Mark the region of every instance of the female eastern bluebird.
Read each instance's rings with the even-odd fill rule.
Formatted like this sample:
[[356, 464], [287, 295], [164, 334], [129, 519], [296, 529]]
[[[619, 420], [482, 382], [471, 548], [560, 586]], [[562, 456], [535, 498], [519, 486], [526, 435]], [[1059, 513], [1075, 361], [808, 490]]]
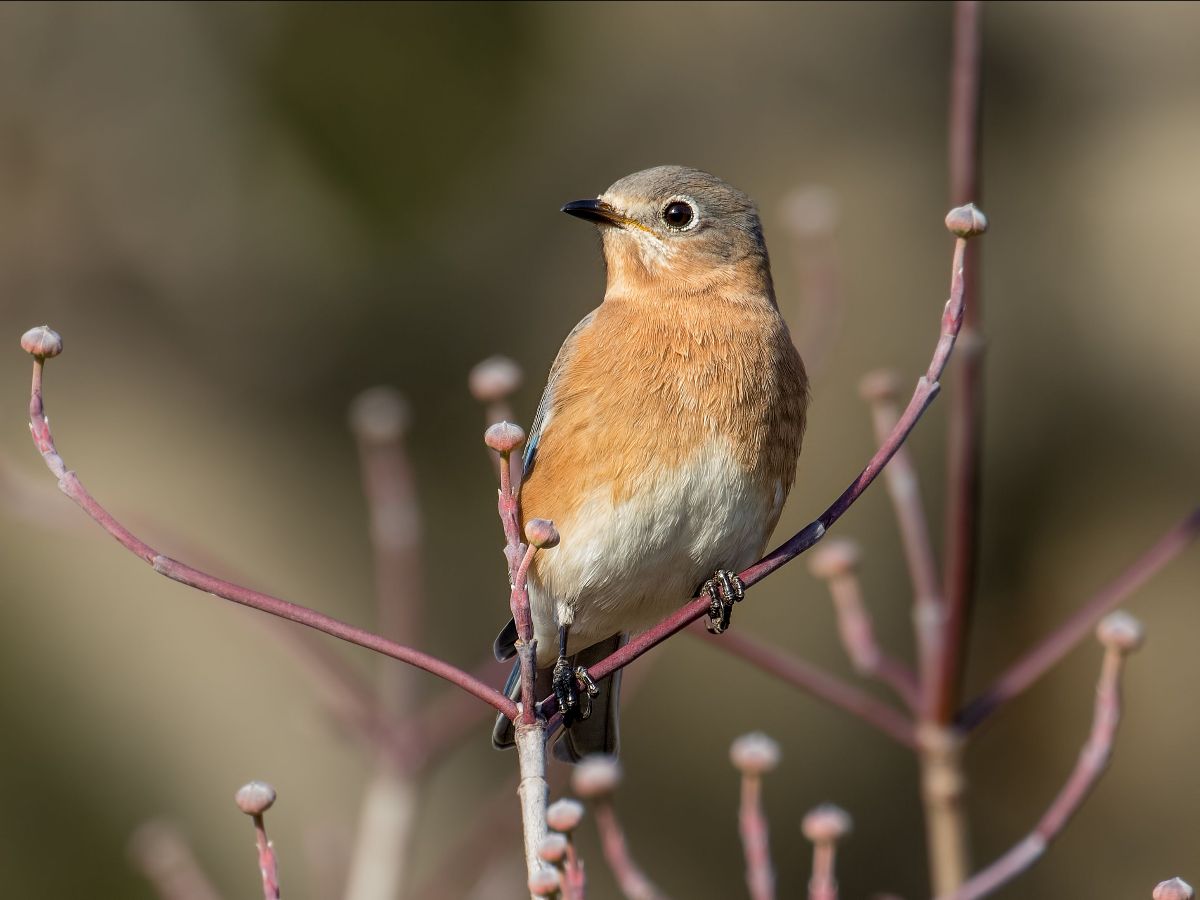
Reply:
[[[735, 574], [761, 557], [793, 482], [807, 413], [807, 377], [776, 303], [762, 227], [751, 199], [712, 175], [686, 167], [662, 165], [618, 180], [597, 199], [569, 202], [562, 211], [599, 225], [607, 271], [605, 300], [570, 332], [554, 363], [526, 445], [521, 516], [554, 520], [562, 539], [557, 549], [536, 556], [528, 582], [538, 652], [539, 688], [555, 690], [568, 727], [554, 755], [572, 762], [591, 752], [616, 752], [620, 671], [596, 686], [585, 667], [614, 652], [627, 634], [652, 626], [701, 588], [711, 597], [710, 631], [723, 631], [744, 588]], [[503, 660], [515, 655], [516, 628], [511, 622], [495, 641], [496, 656]], [[512, 746], [512, 723], [501, 715], [493, 735], [496, 747]]]

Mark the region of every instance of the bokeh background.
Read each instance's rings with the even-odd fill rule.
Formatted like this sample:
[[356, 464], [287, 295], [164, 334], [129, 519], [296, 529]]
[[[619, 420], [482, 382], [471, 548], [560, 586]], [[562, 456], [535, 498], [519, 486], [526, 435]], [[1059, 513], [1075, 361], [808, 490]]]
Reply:
[[[760, 203], [783, 307], [798, 334], [822, 345], [806, 447], [779, 537], [792, 533], [836, 495], [870, 453], [872, 434], [855, 385], [865, 370], [892, 365], [913, 378], [926, 366], [948, 282], [945, 110], [950, 8], [945, 4], [62, 4], [0, 6], [0, 323], [9, 351], [0, 355], [0, 561], [0, 892], [9, 897], [151, 897], [125, 859], [128, 834], [147, 817], [172, 818], [227, 897], [257, 893], [251, 834], [230, 796], [249, 777], [273, 781], [282, 797], [271, 817], [288, 897], [329, 897], [354, 826], [371, 755], [332, 726], [304, 669], [248, 613], [162, 580], [117, 547], [54, 492], [24, 427], [29, 360], [15, 345], [25, 327], [47, 321], [64, 334], [68, 351], [48, 368], [48, 401], [61, 451], [97, 496], [170, 553], [199, 547], [258, 586], [363, 625], [374, 617], [364, 506], [345, 409], [361, 388], [392, 383], [408, 396], [430, 575], [427, 648], [468, 667], [483, 657], [507, 611], [492, 475], [480, 447], [482, 415], [465, 388], [468, 368], [493, 352], [516, 358], [529, 373], [516, 408], [527, 423], [560, 339], [602, 296], [597, 238], [557, 208], [643, 166], [675, 161], [710, 169], [746, 190]], [[977, 688], [1140, 552], [1195, 502], [1200, 441], [1200, 177], [1200, 7], [1191, 4], [1000, 4], [985, 10], [984, 207], [992, 219], [983, 272], [988, 360], [982, 570], [968, 681]], [[913, 761], [879, 735], [684, 635], [662, 649], [625, 717], [623, 813], [636, 856], [673, 897], [743, 896], [729, 741], [752, 728], [770, 732], [785, 750], [766, 796], [782, 895], [801, 896], [809, 862], [797, 823], [812, 804], [835, 800], [856, 818], [840, 867], [845, 897], [927, 892]], [[1200, 875], [1200, 774], [1196, 768], [1200, 555], [1191, 550], [1128, 604], [1147, 623], [1149, 644], [1128, 668], [1128, 709], [1113, 768], [1063, 839], [1006, 897], [1147, 897], [1157, 879]], [[1088, 727], [1099, 649], [1087, 643], [979, 737], [968, 759], [975, 859], [988, 862], [1027, 832], [1071, 769]], [[483, 723], [428, 782], [414, 881], [456, 864], [440, 855], [516, 765], [492, 750]], [[846, 674], [824, 588], [797, 563], [756, 590], [735, 623]], [[875, 488], [837, 527], [864, 543], [866, 593], [886, 641], [907, 653], [910, 592], [884, 491]], [[789, 195], [817, 183], [837, 201], [840, 327], [806, 336], [805, 260], [788, 225]], [[946, 403], [937, 403], [911, 442], [939, 535]], [[615, 895], [589, 829], [583, 842], [595, 897]], [[336, 646], [349, 664], [371, 672], [366, 652]], [[520, 896], [520, 867], [510, 867], [501, 896]]]

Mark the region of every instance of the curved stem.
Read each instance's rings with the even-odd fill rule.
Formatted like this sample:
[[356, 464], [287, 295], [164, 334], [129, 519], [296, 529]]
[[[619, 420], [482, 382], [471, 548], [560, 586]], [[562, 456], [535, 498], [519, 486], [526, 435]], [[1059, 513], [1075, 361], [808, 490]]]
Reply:
[[123, 546], [168, 578], [217, 596], [306, 626], [424, 670], [440, 677], [489, 704], [504, 715], [516, 718], [517, 705], [499, 692], [460, 669], [432, 656], [300, 605], [226, 581], [165, 556], [137, 537], [118, 521], [87, 491], [74, 472], [68, 470], [56, 448], [43, 405], [42, 388], [43, 360], [36, 358], [34, 362], [30, 406], [30, 426], [34, 442], [51, 472], [58, 478], [59, 488]]

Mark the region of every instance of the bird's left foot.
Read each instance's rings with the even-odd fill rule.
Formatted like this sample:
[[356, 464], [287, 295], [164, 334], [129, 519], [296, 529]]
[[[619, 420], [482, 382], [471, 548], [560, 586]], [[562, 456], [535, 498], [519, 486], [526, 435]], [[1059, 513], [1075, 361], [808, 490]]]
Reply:
[[703, 590], [710, 597], [710, 606], [706, 625], [711, 634], [720, 634], [729, 628], [734, 603], [741, 601], [745, 595], [745, 586], [736, 573], [725, 570], [717, 570], [704, 585]]
[[592, 711], [591, 701], [599, 692], [598, 686], [583, 666], [572, 667], [570, 661], [566, 656], [560, 656], [554, 667], [552, 681], [555, 694], [563, 719], [564, 726], [569, 727], [576, 722], [588, 719]]

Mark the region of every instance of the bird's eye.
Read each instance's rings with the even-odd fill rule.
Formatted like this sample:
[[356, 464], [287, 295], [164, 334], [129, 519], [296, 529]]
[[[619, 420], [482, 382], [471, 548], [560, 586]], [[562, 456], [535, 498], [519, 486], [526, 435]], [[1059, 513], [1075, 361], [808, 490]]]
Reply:
[[680, 199], [675, 199], [668, 202], [664, 207], [661, 213], [661, 218], [668, 227], [674, 230], [686, 230], [696, 222], [696, 210], [690, 202]]

